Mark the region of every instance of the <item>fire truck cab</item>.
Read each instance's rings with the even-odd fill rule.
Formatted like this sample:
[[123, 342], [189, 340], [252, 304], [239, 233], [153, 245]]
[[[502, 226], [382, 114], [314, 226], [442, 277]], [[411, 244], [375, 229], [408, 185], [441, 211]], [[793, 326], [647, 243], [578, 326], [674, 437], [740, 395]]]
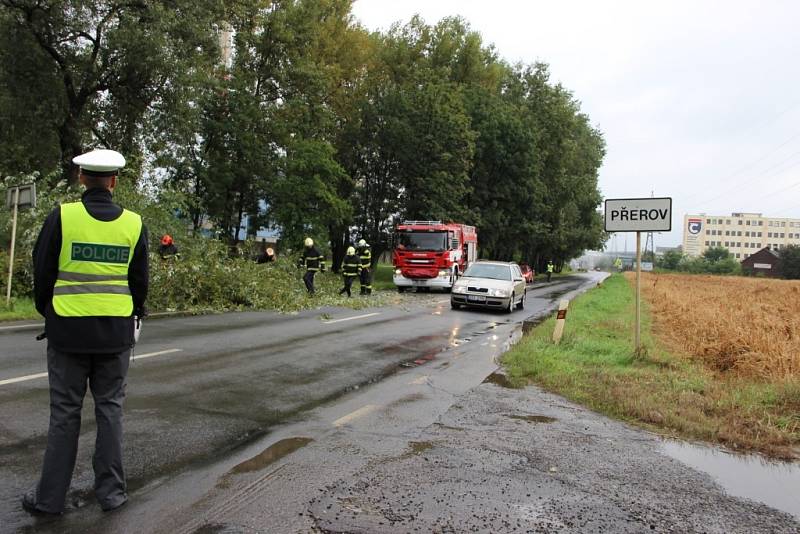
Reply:
[[393, 280], [400, 293], [410, 288], [440, 288], [446, 291], [451, 289], [455, 281], [464, 271], [468, 265], [477, 259], [477, 233], [475, 227], [456, 223], [444, 223], [440, 221], [405, 221], [397, 226], [394, 236], [393, 262], [394, 268]]

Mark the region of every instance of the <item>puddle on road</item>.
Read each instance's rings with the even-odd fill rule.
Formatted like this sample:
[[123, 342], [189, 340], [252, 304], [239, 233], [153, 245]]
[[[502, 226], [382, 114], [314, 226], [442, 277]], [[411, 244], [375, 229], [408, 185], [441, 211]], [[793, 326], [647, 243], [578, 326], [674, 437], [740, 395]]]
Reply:
[[517, 420], [520, 420], [532, 423], [551, 423], [557, 421], [557, 418], [540, 415], [506, 415], [506, 417]]
[[261, 470], [313, 441], [311, 438], [288, 438], [279, 441], [272, 445], [256, 456], [235, 466], [230, 472], [232, 474], [238, 474], [251, 472]]
[[495, 372], [488, 376], [482, 383], [490, 383], [501, 387], [510, 389], [514, 389], [509, 380], [508, 376], [501, 373]]
[[667, 455], [678, 460], [691, 467], [711, 475], [714, 479], [728, 494], [757, 501], [800, 518], [800, 463], [774, 462], [755, 455], [740, 455], [726, 452], [720, 449], [673, 441], [665, 441], [661, 446], [661, 450]]

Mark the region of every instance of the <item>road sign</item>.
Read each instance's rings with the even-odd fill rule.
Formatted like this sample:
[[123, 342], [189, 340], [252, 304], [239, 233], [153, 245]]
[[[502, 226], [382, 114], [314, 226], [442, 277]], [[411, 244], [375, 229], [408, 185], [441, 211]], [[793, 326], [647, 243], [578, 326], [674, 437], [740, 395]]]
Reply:
[[7, 209], [13, 209], [15, 201], [14, 201], [17, 189], [19, 191], [17, 207], [22, 209], [31, 207], [36, 208], [36, 194], [35, 183], [23, 185], [11, 187], [7, 190]]
[[634, 334], [635, 346], [635, 353], [640, 354], [642, 349], [640, 332], [641, 324], [641, 307], [640, 303], [641, 283], [641, 270], [652, 270], [652, 263], [644, 264], [641, 260], [641, 232], [671, 231], [672, 207], [672, 199], [668, 197], [656, 198], [650, 198], [618, 199], [606, 199], [605, 204], [605, 231], [610, 232], [636, 232], [636, 261], [635, 322]]
[[610, 232], [634, 232], [671, 231], [672, 207], [672, 198], [609, 199], [605, 200], [605, 231]]
[[23, 185], [9, 188], [7, 195], [7, 207], [12, 210], [12, 232], [9, 256], [9, 267], [6, 297], [6, 306], [10, 305], [14, 260], [17, 219], [17, 214], [20, 207], [35, 207], [36, 203], [35, 183]]

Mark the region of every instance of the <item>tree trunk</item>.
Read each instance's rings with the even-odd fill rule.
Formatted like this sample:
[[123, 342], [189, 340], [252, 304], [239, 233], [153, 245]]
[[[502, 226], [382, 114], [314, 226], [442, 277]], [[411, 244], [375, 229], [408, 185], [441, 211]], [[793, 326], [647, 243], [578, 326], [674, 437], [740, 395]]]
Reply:
[[341, 265], [343, 261], [348, 243], [349, 233], [347, 227], [329, 226], [329, 237], [331, 244], [331, 268], [334, 273], [339, 273]]

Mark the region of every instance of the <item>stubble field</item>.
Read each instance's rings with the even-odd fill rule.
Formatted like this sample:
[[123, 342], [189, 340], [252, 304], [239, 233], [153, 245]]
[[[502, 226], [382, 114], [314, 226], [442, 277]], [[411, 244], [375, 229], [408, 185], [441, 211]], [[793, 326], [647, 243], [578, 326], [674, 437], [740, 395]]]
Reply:
[[642, 294], [649, 304], [653, 318], [654, 333], [677, 351], [701, 362], [710, 369], [724, 374], [773, 381], [800, 380], [800, 281], [775, 280], [754, 278], [642, 273]]

